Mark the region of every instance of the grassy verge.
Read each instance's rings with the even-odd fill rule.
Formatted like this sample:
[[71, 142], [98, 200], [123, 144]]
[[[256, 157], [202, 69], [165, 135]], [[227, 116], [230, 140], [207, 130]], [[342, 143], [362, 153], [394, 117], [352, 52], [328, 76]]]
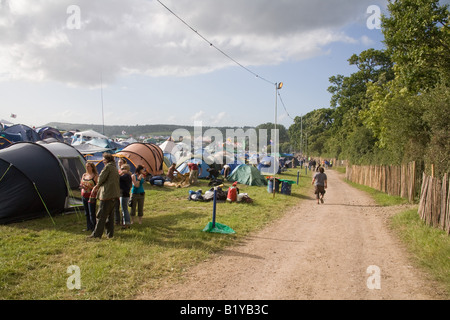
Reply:
[[[241, 193], [247, 193], [255, 201], [251, 203], [217, 203], [217, 221], [236, 230], [234, 235], [225, 235], [202, 232], [203, 228], [212, 220], [212, 202], [196, 202], [188, 200], [188, 190], [208, 190], [207, 181], [201, 181], [198, 186], [180, 189], [165, 187], [146, 186], [145, 210], [143, 224], [135, 224], [128, 230], [117, 229], [113, 239], [86, 240], [88, 234], [82, 231], [85, 227], [84, 212], [54, 217], [55, 226], [48, 217], [26, 222], [0, 226], [0, 299], [45, 299], [132, 299], [144, 288], [156, 288], [163, 282], [177, 279], [185, 269], [205, 259], [210, 255], [241, 240], [251, 232], [261, 229], [270, 222], [284, 215], [288, 209], [294, 206], [311, 193], [310, 175], [300, 177], [299, 185], [292, 185], [292, 195], [276, 194], [274, 198], [265, 187], [252, 187], [238, 184]], [[68, 273], [67, 268], [73, 265], [80, 268], [81, 289], [68, 290], [67, 282], [72, 273]], [[297, 180], [297, 170], [290, 170], [279, 177], [283, 179]], [[226, 182], [224, 191], [232, 184]]]
[[445, 288], [448, 298], [450, 298], [450, 238], [446, 233], [441, 230], [427, 226], [420, 218], [416, 209], [411, 209], [400, 213], [393, 217], [391, 221], [391, 225], [406, 245], [413, 256], [415, 263], [425, 270]]
[[341, 166], [339, 167], [332, 167], [332, 170], [334, 170], [340, 173], [341, 173], [345, 174], [346, 172], [346, 167]]
[[390, 206], [403, 204], [407, 204], [408, 200], [404, 198], [397, 196], [391, 196], [385, 193], [379, 191], [375, 189], [365, 186], [348, 181], [345, 181], [349, 184], [357, 189], [361, 190], [369, 194], [375, 201], [378, 205], [383, 206]]
[[[450, 299], [450, 236], [441, 230], [427, 226], [420, 218], [416, 208], [401, 212], [394, 216], [390, 220], [390, 226], [396, 233], [406, 246], [413, 259], [413, 263], [424, 270], [428, 274], [441, 284]], [[378, 205], [387, 206], [399, 205], [408, 203], [408, 200], [400, 197], [390, 196], [374, 189], [347, 181], [349, 184], [358, 189], [367, 192], [375, 200]]]

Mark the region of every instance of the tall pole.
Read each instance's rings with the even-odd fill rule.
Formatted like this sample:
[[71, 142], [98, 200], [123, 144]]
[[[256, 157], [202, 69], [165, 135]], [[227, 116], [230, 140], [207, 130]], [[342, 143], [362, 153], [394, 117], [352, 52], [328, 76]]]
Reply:
[[277, 128], [277, 111], [278, 91], [278, 85], [276, 82], [275, 86], [276, 90], [275, 101], [275, 113], [274, 126], [275, 124], [274, 131], [274, 137], [272, 137], [273, 141], [272, 149], [273, 157], [273, 163], [274, 169], [273, 180], [272, 184], [273, 198], [275, 197], [276, 171], [276, 160], [275, 147], [277, 143], [277, 136], [276, 132]]
[[303, 158], [303, 119], [302, 121], [303, 117], [301, 114], [301, 135], [300, 148], [300, 152]]
[[273, 199], [275, 196], [275, 191], [276, 177], [277, 167], [278, 161], [276, 161], [277, 157], [276, 153], [278, 145], [277, 123], [277, 108], [278, 94], [278, 90], [282, 88], [283, 84], [282, 82], [275, 84], [276, 92], [275, 98], [276, 96], [275, 103], [275, 127], [273, 140], [273, 144], [272, 151], [274, 160], [274, 164], [273, 185], [272, 183], [273, 191]]
[[102, 79], [102, 72], [101, 74], [101, 96], [102, 112], [102, 132], [103, 136], [105, 134], [104, 129], [104, 111], [103, 100], [103, 96]]

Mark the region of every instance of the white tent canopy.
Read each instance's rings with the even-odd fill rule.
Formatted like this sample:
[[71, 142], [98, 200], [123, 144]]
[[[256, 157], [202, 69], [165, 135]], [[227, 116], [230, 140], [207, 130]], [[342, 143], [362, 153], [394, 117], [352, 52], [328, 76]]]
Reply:
[[97, 132], [93, 130], [85, 130], [87, 131], [77, 132], [75, 133], [72, 138], [73, 138], [73, 144], [80, 144], [84, 142], [88, 141], [95, 138], [108, 139], [110, 139], [104, 135]]
[[176, 146], [174, 142], [170, 137], [169, 139], [164, 142], [160, 145], [159, 146], [163, 151], [163, 153], [171, 153], [174, 147]]

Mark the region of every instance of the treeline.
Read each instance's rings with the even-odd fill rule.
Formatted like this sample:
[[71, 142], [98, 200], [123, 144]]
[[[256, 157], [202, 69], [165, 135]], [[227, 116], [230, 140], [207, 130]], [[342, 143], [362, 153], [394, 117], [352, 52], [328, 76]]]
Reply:
[[[77, 131], [93, 130], [109, 137], [115, 137], [124, 135], [136, 138], [143, 136], [171, 136], [175, 130], [183, 129], [189, 131], [194, 138], [195, 130], [194, 126], [172, 125], [163, 124], [153, 125], [138, 125], [134, 126], [116, 125], [105, 125], [105, 126], [93, 124], [76, 124], [68, 123], [52, 122], [45, 125], [64, 131]], [[255, 129], [257, 134], [260, 129], [268, 129], [267, 145], [270, 145], [271, 135], [271, 129], [274, 129], [274, 124], [270, 123], [266, 123], [253, 127], [248, 126], [242, 127], [214, 127], [202, 126], [202, 134], [204, 134], [207, 130], [212, 128], [217, 129], [222, 133], [223, 137], [227, 137], [227, 130], [243, 129], [245, 133], [250, 129]], [[286, 149], [290, 148], [288, 132], [284, 126], [278, 125], [277, 127], [279, 131], [280, 143]]]
[[423, 164], [425, 170], [430, 172], [431, 165], [434, 165], [436, 175], [442, 175], [450, 170], [450, 89], [450, 47], [449, 12], [448, 5], [440, 5], [438, 0], [390, 0], [388, 4], [388, 14], [382, 17], [382, 30], [384, 37], [385, 50], [370, 49], [354, 55], [348, 59], [349, 64], [357, 67], [357, 71], [349, 76], [337, 75], [329, 79], [331, 85], [328, 90], [332, 95], [330, 108], [318, 109], [301, 117], [296, 117], [295, 122], [289, 129], [290, 144], [297, 150], [306, 152], [311, 155], [349, 160], [352, 164], [389, 164], [393, 165], [415, 161]]

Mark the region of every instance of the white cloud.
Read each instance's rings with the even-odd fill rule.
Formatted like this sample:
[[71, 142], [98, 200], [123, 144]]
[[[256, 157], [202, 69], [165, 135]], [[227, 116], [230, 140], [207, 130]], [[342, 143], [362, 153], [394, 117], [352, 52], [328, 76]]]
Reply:
[[376, 41], [374, 41], [367, 36], [366, 37], [365, 35], [361, 37], [361, 41], [364, 45], [370, 47], [368, 46], [373, 46], [375, 42]]
[[200, 121], [204, 120], [205, 112], [202, 110], [201, 110], [197, 112], [192, 116], [191, 115], [191, 119], [194, 123], [196, 121]]
[[[132, 0], [81, 0], [75, 1], [80, 10], [80, 28], [71, 30], [67, 23], [71, 16], [66, 10], [74, 0], [3, 1], [0, 11], [0, 65], [2, 69], [0, 80], [24, 79], [36, 81], [53, 80], [71, 85], [98, 86], [101, 73], [105, 83], [112, 82], [121, 75], [134, 73], [152, 76], [185, 76], [211, 72], [234, 64], [203, 40], [156, 1]], [[276, 1], [270, 0], [237, 0], [219, 1], [197, 0], [194, 6], [191, 0], [166, 0], [162, 1], [212, 43], [241, 63], [246, 66], [275, 65], [290, 60], [302, 60], [324, 53], [324, 47], [334, 42], [353, 43], [357, 40], [338, 30], [345, 25], [365, 18], [368, 5], [382, 1], [326, 0], [317, 1], [303, 0]], [[370, 43], [368, 37], [362, 37], [361, 42]]]

